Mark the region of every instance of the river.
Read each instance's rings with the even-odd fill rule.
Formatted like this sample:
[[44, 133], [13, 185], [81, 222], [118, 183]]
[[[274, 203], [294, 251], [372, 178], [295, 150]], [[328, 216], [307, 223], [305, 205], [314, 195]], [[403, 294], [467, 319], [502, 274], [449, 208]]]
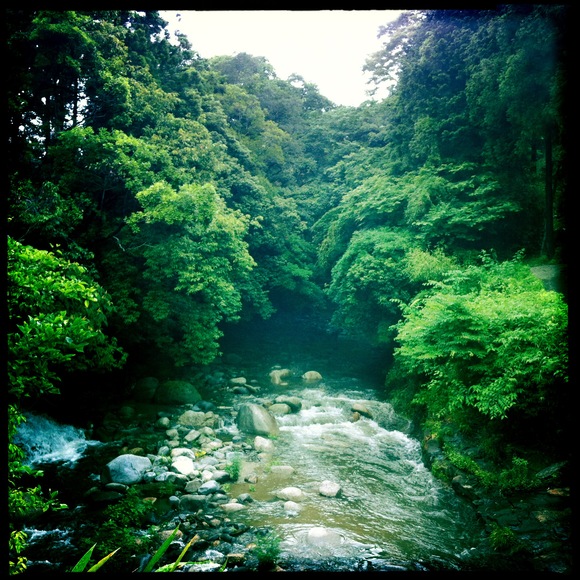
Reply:
[[[256, 333], [245, 340], [230, 341], [220, 368], [230, 376], [243, 376], [250, 382], [261, 387], [258, 395], [235, 395], [228, 391], [214, 393], [226, 407], [248, 400], [270, 400], [280, 394], [299, 397], [302, 405], [301, 411], [276, 417], [281, 432], [274, 440], [274, 453], [266, 459], [249, 458], [244, 467], [245, 473], [257, 470], [261, 475], [253, 484], [243, 480], [228, 485], [228, 494], [233, 497], [248, 492], [254, 500], [247, 509], [231, 515], [231, 519], [258, 528], [272, 528], [281, 539], [281, 566], [288, 570], [336, 570], [359, 569], [398, 570], [460, 570], [483, 537], [483, 530], [470, 505], [434, 477], [422, 462], [419, 442], [410, 435], [405, 420], [397, 416], [385, 398], [381, 377], [381, 354], [370, 349], [358, 348], [355, 343], [304, 336], [293, 342], [287, 335], [268, 340]], [[29, 424], [21, 433], [20, 442], [37, 465], [57, 464], [63, 485], [78, 485], [78, 475], [67, 479], [66, 472], [74, 469], [87, 454], [96, 457], [102, 443], [88, 439], [81, 429], [32, 416]], [[40, 558], [32, 563], [31, 570], [43, 571], [43, 562], [50, 558], [51, 548], [58, 553], [66, 547], [67, 531], [56, 526], [42, 528], [27, 528], [31, 542], [28, 553]], [[305, 492], [295, 511], [284, 509], [284, 502], [276, 497], [276, 491], [286, 486], [296, 487]], [[276, 365], [292, 370], [286, 385], [271, 385], [267, 373]], [[337, 497], [328, 497], [318, 492], [322, 481], [330, 481], [341, 486]], [[222, 430], [227, 439], [240, 436], [234, 421], [226, 417]], [[355, 402], [370, 410], [370, 416], [355, 420], [351, 408]], [[300, 376], [309, 369], [321, 372], [323, 379], [314, 383], [304, 381]], [[272, 467], [291, 466], [293, 472], [290, 478]], [[326, 534], [323, 539], [316, 535], [322, 531]], [[85, 474], [88, 481], [96, 474]], [[71, 493], [63, 490], [66, 499]]]

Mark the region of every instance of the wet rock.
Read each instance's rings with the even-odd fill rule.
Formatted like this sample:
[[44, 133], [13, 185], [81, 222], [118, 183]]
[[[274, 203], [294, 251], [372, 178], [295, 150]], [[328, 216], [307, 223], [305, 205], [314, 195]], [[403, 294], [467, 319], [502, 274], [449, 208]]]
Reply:
[[261, 436], [256, 436], [253, 443], [254, 449], [259, 452], [273, 453], [274, 449], [274, 445], [272, 441], [268, 439]]
[[273, 465], [270, 472], [272, 476], [285, 477], [289, 477], [294, 474], [295, 470], [292, 466], [284, 465]]
[[296, 413], [300, 411], [302, 407], [302, 402], [299, 397], [293, 396], [281, 395], [275, 398], [275, 403], [279, 403], [288, 405], [293, 413]]
[[325, 480], [320, 484], [319, 491], [320, 495], [327, 497], [336, 497], [341, 491], [341, 486], [337, 483], [333, 482], [329, 480]]
[[305, 498], [305, 494], [300, 488], [289, 486], [276, 491], [275, 495], [278, 499], [294, 501], [295, 502], [301, 501]]
[[269, 408], [269, 410], [272, 414], [277, 415], [283, 415], [290, 414], [292, 411], [290, 406], [285, 403], [273, 403]]
[[234, 385], [242, 386], [246, 385], [247, 381], [245, 377], [236, 377], [230, 379], [230, 383]]
[[321, 546], [319, 545], [328, 545], [335, 546], [342, 543], [342, 539], [341, 535], [334, 531], [327, 528], [315, 526], [308, 531], [307, 540], [310, 544]]
[[155, 424], [155, 427], [161, 429], [165, 429], [169, 427], [171, 425], [170, 420], [168, 417], [160, 417]]
[[287, 385], [287, 382], [284, 382], [283, 379], [291, 376], [292, 374], [291, 370], [287, 369], [273, 369], [269, 374], [272, 384], [279, 385]]
[[174, 459], [171, 465], [171, 469], [176, 472], [185, 475], [190, 475], [194, 473], [195, 469], [195, 465], [191, 458], [184, 455], [180, 455]]
[[201, 495], [206, 495], [214, 493], [222, 489], [220, 485], [217, 481], [213, 480], [209, 480], [202, 484], [197, 491]]
[[299, 504], [293, 501], [288, 500], [284, 504], [284, 510], [287, 515], [291, 517], [296, 516], [299, 514], [302, 508]]
[[182, 495], [179, 499], [179, 509], [182, 511], [196, 512], [198, 509], [206, 507], [209, 501], [209, 495], [193, 494]]
[[202, 399], [200, 394], [192, 384], [186, 381], [178, 380], [172, 380], [162, 383], [156, 390], [153, 402], [167, 404], [194, 404]]
[[354, 402], [351, 406], [351, 410], [353, 413], [357, 413], [361, 416], [372, 419], [373, 417], [372, 413], [370, 411], [367, 406], [362, 403], [358, 402]]
[[119, 456], [108, 463], [104, 468], [101, 474], [101, 481], [104, 483], [110, 483], [112, 482], [130, 485], [138, 483], [142, 481], [145, 473], [151, 469], [152, 464], [150, 459], [146, 457], [130, 454], [125, 454]]
[[177, 420], [178, 424], [194, 428], [199, 428], [203, 427], [206, 423], [206, 413], [202, 411], [187, 410]]
[[302, 376], [303, 379], [307, 381], [318, 381], [322, 380], [322, 376], [319, 372], [315, 371], [306, 371]]
[[252, 434], [267, 436], [279, 435], [279, 427], [273, 415], [268, 410], [261, 406], [254, 403], [246, 403], [240, 406], [236, 419], [236, 423], [240, 431]]
[[227, 502], [229, 503], [225, 503], [220, 506], [224, 511], [229, 513], [239, 511], [246, 509], [246, 506], [240, 503], [234, 502]]

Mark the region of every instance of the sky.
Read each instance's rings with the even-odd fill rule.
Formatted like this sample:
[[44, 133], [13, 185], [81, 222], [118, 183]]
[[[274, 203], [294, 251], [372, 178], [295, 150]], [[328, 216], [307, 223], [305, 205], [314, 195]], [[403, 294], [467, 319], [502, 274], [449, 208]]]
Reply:
[[264, 56], [273, 67], [277, 76], [285, 81], [292, 73], [302, 76], [306, 82], [316, 84], [320, 93], [338, 105], [357, 106], [369, 98], [365, 92], [369, 87], [362, 69], [366, 59], [369, 55], [381, 49], [382, 43], [377, 37], [379, 27], [396, 19], [401, 12], [396, 10], [285, 10], [207, 11], [185, 10], [181, 11], [160, 11], [160, 15], [167, 21], [169, 31], [178, 30], [187, 35], [193, 49], [203, 58], [226, 55], [232, 56], [243, 51], [255, 57]]

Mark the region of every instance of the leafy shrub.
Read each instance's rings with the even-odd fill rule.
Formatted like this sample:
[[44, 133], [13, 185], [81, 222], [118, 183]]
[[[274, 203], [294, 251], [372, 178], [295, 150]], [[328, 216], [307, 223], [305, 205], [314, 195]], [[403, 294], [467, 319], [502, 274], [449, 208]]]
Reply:
[[498, 485], [502, 491], [510, 491], [530, 489], [536, 487], [539, 483], [535, 475], [530, 473], [528, 461], [522, 458], [516, 457], [512, 457], [512, 466], [499, 474], [498, 481]]
[[93, 534], [88, 537], [83, 538], [82, 543], [86, 546], [96, 544], [95, 555], [101, 558], [119, 548], [119, 553], [111, 562], [108, 567], [120, 570], [130, 562], [134, 554], [146, 552], [150, 542], [149, 538], [136, 534], [146, 521], [146, 517], [152, 509], [151, 505], [143, 501], [135, 488], [129, 488], [125, 497], [115, 504], [109, 506], [101, 513], [104, 521], [98, 524]]
[[242, 461], [241, 457], [234, 457], [231, 462], [226, 465], [225, 470], [229, 475], [232, 481], [236, 482], [238, 479], [241, 471]]
[[415, 403], [425, 405], [433, 416], [460, 419], [466, 409], [479, 412], [482, 422], [491, 419], [504, 420], [513, 409], [528, 417], [535, 417], [546, 412], [561, 400], [562, 385], [568, 381], [567, 306], [561, 294], [545, 291], [541, 282], [532, 275], [529, 267], [521, 264], [519, 255], [513, 261], [498, 263], [483, 253], [480, 266], [471, 266], [448, 273], [444, 281], [431, 283], [430, 288], [403, 309], [403, 320], [397, 325], [399, 346], [395, 351], [395, 359], [409, 373], [422, 379], [423, 386], [413, 399]]
[[273, 532], [269, 532], [264, 535], [260, 536], [256, 539], [256, 546], [253, 551], [257, 558], [260, 567], [272, 567], [278, 560], [281, 552], [280, 548], [281, 538]]

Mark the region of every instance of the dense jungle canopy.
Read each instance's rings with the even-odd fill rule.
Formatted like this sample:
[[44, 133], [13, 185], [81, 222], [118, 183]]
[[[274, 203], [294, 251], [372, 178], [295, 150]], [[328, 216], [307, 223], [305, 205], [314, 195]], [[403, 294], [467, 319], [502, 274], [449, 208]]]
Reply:
[[[532, 423], [543, 432], [568, 415], [568, 311], [566, 294], [546, 291], [529, 267], [538, 264], [566, 264], [570, 133], [570, 9], [560, 5], [505, 5], [492, 10], [409, 10], [381, 30], [384, 46], [366, 62], [375, 87], [392, 86], [388, 97], [356, 107], [337, 106], [298, 75], [283, 81], [264, 57], [245, 54], [202, 59], [183, 34], [175, 44], [158, 12], [5, 10], [7, 126], [7, 317], [9, 431], [14, 433], [23, 409], [53, 396], [79, 398], [87, 377], [101, 374], [113, 394], [139, 372], [160, 372], [209, 364], [219, 355], [225, 324], [269, 318], [280, 311], [384, 348], [391, 362], [386, 384], [393, 397], [426, 419], [452, 419], [463, 429], [480, 425], [509, 435]], [[13, 482], [17, 483], [21, 456], [13, 445], [9, 459]]]

